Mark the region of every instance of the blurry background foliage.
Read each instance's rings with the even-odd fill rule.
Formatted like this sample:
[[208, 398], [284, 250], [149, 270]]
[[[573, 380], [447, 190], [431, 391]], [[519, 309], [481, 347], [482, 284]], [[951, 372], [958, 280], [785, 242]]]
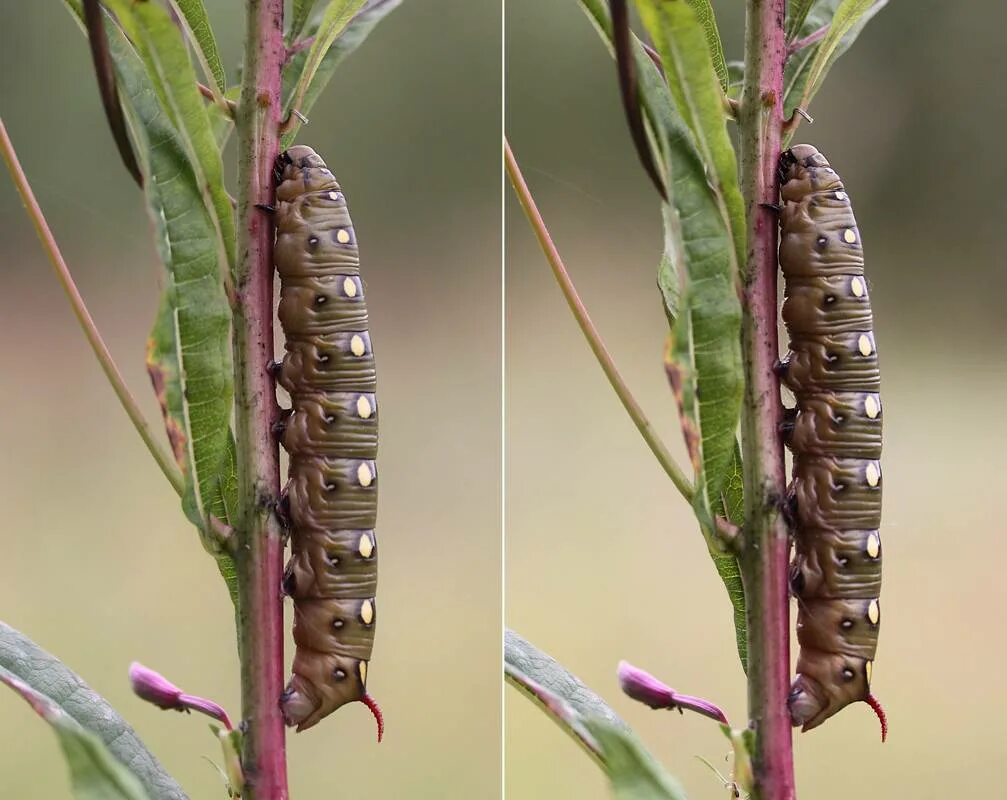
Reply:
[[[359, 237], [379, 368], [381, 414], [380, 623], [369, 687], [382, 704], [388, 724], [384, 743], [375, 745], [373, 721], [363, 706], [349, 707], [308, 734], [289, 736], [289, 771], [292, 796], [392, 797], [496, 797], [500, 780], [500, 537], [499, 524], [500, 302], [500, 8], [493, 2], [406, 0], [337, 71], [299, 137], [320, 152], [345, 186]], [[121, 711], [192, 797], [224, 797], [220, 779], [202, 757], [218, 758], [219, 748], [200, 718], [164, 713], [131, 696], [125, 670], [133, 658], [152, 666], [188, 691], [212, 697], [239, 715], [239, 694], [232, 608], [216, 569], [108, 387], [64, 299], [9, 180], [0, 180], [0, 318], [4, 331], [0, 471], [6, 517], [0, 586], [0, 616], [64, 660]], [[149, 419], [161, 423], [143, 364], [146, 339], [156, 308], [158, 267], [141, 195], [122, 166], [104, 120], [85, 39], [62, 4], [0, 2], [0, 109], [23, 164], [96, 320]], [[5, 797], [67, 797], [69, 785], [55, 737], [22, 700], [6, 689], [0, 693], [0, 783]], [[245, 21], [241, 0], [205, 0], [231, 83], [237, 83]], [[234, 191], [234, 136], [224, 159]]]
[[[999, 727], [1007, 696], [999, 671], [1007, 650], [1001, 631], [1006, 592], [999, 461], [1007, 427], [1002, 399], [1007, 389], [1004, 228], [1007, 211], [1007, 164], [1002, 156], [1002, 132], [1007, 121], [1007, 87], [995, 78], [1007, 69], [1001, 34], [1007, 13], [992, 0], [967, 4], [892, 1], [831, 71], [794, 141], [813, 141], [847, 182], [863, 237], [883, 374], [885, 480], [883, 626], [872, 687], [888, 709], [890, 742], [880, 745], [876, 721], [867, 706], [853, 706], [821, 728], [796, 739], [797, 780], [802, 795], [827, 800], [852, 796], [929, 798], [988, 795], [1003, 751]], [[730, 607], [692, 516], [632, 426], [584, 343], [512, 194], [506, 200], [507, 622], [601, 693], [695, 797], [720, 796], [717, 778], [694, 756], [701, 755], [727, 773], [725, 740], [706, 719], [651, 711], [620, 696], [614, 672], [621, 657], [653, 672], [680, 691], [703, 695], [723, 705], [736, 725], [746, 718], [745, 684], [734, 647]], [[586, 304], [639, 400], [685, 464], [674, 403], [660, 363], [666, 325], [655, 280], [662, 241], [657, 197], [638, 163], [624, 122], [612, 60], [575, 1], [506, 0], [506, 126], [512, 146]], [[609, 797], [605, 779], [557, 727], [511, 688], [506, 695], [506, 778], [511, 797]], [[729, 59], [742, 55], [743, 4], [714, 2]]]

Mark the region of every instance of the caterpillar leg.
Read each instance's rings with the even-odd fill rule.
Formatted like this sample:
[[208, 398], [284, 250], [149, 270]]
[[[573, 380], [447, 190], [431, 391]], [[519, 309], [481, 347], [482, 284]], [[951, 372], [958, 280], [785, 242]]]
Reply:
[[289, 421], [294, 412], [293, 408], [281, 408], [278, 421], [271, 426], [271, 432], [276, 440], [282, 440], [283, 435], [288, 425]]
[[793, 435], [796, 420], [798, 413], [797, 407], [788, 408], [784, 406], [783, 413], [783, 419], [779, 426], [779, 431], [786, 446], [790, 447]]

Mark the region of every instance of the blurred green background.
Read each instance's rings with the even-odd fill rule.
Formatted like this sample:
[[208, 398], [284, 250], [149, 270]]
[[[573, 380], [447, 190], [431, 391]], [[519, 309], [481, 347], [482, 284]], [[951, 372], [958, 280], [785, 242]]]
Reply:
[[[998, 772], [1007, 689], [1003, 679], [1006, 540], [1001, 506], [1000, 455], [1005, 439], [1005, 329], [1007, 178], [1002, 143], [1007, 116], [1003, 5], [988, 1], [965, 4], [892, 1], [832, 71], [795, 140], [815, 143], [844, 177], [865, 243], [884, 378], [885, 471], [883, 627], [872, 687], [888, 709], [890, 741], [881, 747], [876, 720], [866, 705], [852, 706], [821, 728], [795, 739], [799, 795], [813, 798], [1005, 796]], [[629, 659], [678, 689], [719, 701], [737, 725], [745, 719], [745, 685], [734, 647], [729, 605], [691, 516], [626, 416], [579, 333], [517, 204], [507, 192], [506, 381], [507, 466], [506, 613], [507, 623], [555, 656], [609, 700], [695, 798], [727, 795], [698, 755], [728, 774], [727, 742], [707, 719], [651, 711], [620, 696], [614, 675], [618, 659]], [[636, 159], [625, 126], [610, 57], [575, 1], [506, 0], [506, 129], [542, 212], [590, 311], [632, 389], [685, 464], [673, 401], [660, 365], [665, 323], [654, 278], [662, 241], [656, 196]], [[516, 692], [508, 688], [505, 774], [511, 798], [608, 797], [602, 775], [560, 731]], [[743, 3], [716, 2], [729, 58], [741, 58]]]
[[[460, 4], [445, 0], [406, 0], [339, 69], [300, 137], [324, 155], [347, 189], [360, 241], [379, 368], [382, 423], [379, 626], [368, 686], [384, 707], [387, 739], [378, 747], [373, 722], [363, 705], [350, 706], [307, 733], [288, 737], [292, 797], [497, 797], [500, 783], [500, 155], [500, 6], [489, 0]], [[239, 717], [237, 666], [230, 603], [212, 562], [181, 514], [178, 501], [136, 436], [88, 349], [8, 179], [0, 178], [0, 317], [6, 344], [0, 353], [3, 393], [0, 469], [5, 515], [0, 616], [67, 662], [122, 712], [193, 798], [224, 797], [223, 787], [206, 758], [220, 753], [202, 718], [163, 713], [130, 695], [125, 670], [134, 658], [158, 670], [187, 690], [214, 698]], [[160, 419], [143, 365], [146, 336], [156, 308], [158, 267], [140, 194], [121, 165], [102, 113], [85, 40], [59, 1], [0, 4], [0, 112], [88, 305], [149, 419]], [[6, 798], [69, 798], [69, 787], [55, 737], [22, 700], [0, 691], [0, 793]], [[232, 82], [236, 80], [244, 27], [244, 2], [206, 0]], [[225, 158], [233, 176], [233, 143]]]

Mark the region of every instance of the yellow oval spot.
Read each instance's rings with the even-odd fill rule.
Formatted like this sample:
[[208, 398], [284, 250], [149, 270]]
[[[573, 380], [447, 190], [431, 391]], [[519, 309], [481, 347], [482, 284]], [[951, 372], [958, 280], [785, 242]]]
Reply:
[[866, 552], [871, 559], [876, 559], [880, 553], [880, 540], [877, 534], [871, 533], [868, 538], [866, 548]]
[[858, 339], [858, 349], [862, 356], [869, 356], [873, 351], [873, 346], [869, 336], [866, 334], [861, 334]]
[[877, 462], [871, 462], [867, 466], [865, 472], [866, 481], [870, 487], [875, 487], [879, 484], [880, 478], [880, 469]]
[[336, 238], [339, 243], [344, 244], [348, 243], [350, 240], [350, 234], [345, 229], [341, 229], [337, 231]]
[[847, 194], [845, 192], [841, 191], [837, 191], [835, 194], [835, 198], [838, 200], [844, 200], [847, 198]]
[[362, 462], [359, 466], [357, 472], [358, 483], [363, 487], [367, 487], [370, 486], [373, 480], [373, 475], [369, 466], [366, 462]]
[[863, 281], [858, 276], [851, 279], [851, 290], [854, 296], [859, 298], [863, 296], [865, 292]]
[[374, 617], [374, 610], [372, 600], [364, 600], [361, 605], [360, 610], [360, 620], [366, 625], [372, 624]]
[[846, 229], [843, 234], [844, 241], [851, 244], [856, 242], [856, 234], [854, 230], [850, 229]]
[[340, 197], [339, 193], [333, 191], [329, 191], [327, 196], [329, 200], [334, 201], [338, 201]]
[[873, 663], [872, 661], [867, 661], [865, 664], [865, 673], [868, 687], [872, 679]]
[[367, 532], [361, 535], [358, 545], [358, 552], [363, 558], [368, 559], [372, 556], [374, 549], [374, 544], [372, 538]]
[[366, 684], [367, 670], [368, 664], [364, 661], [360, 661], [358, 664], [358, 671], [361, 684], [364, 685]]
[[875, 395], [867, 395], [864, 402], [865, 412], [868, 418], [875, 419], [880, 415], [880, 405], [879, 401]]
[[878, 600], [872, 600], [869, 605], [867, 615], [869, 620], [872, 625], [878, 625], [880, 618], [880, 610]]
[[354, 334], [351, 339], [350, 344], [350, 348], [353, 355], [359, 357], [365, 354], [366, 349], [364, 341], [360, 335]]
[[346, 277], [343, 282], [343, 288], [344, 294], [348, 297], [354, 297], [357, 293], [356, 285], [352, 278]]
[[358, 416], [362, 419], [367, 419], [372, 415], [373, 410], [369, 400], [365, 395], [361, 395], [358, 399], [356, 404]]

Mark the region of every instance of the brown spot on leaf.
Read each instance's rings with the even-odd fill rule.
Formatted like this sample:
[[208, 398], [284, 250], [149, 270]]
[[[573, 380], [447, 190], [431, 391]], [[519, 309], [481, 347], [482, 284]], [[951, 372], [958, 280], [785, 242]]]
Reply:
[[684, 405], [684, 387], [685, 372], [681, 365], [674, 361], [672, 354], [672, 337], [668, 336], [664, 357], [666, 371], [679, 412], [679, 418], [686, 447], [695, 473], [700, 474], [702, 468], [700, 450], [700, 434], [695, 421], [687, 415]]
[[187, 468], [186, 436], [183, 427], [178, 420], [173, 417], [168, 407], [167, 396], [167, 377], [164, 369], [155, 357], [156, 345], [153, 339], [148, 339], [147, 345], [146, 366], [159, 405], [161, 409], [166, 431], [175, 460], [184, 474]]

